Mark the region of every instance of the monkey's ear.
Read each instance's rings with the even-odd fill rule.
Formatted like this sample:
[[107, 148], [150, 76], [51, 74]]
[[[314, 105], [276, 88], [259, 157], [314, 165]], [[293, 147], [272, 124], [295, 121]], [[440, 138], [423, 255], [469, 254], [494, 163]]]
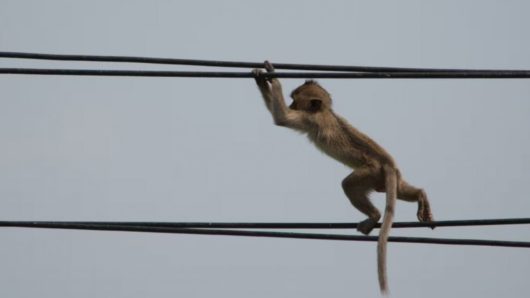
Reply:
[[312, 112], [317, 112], [321, 110], [322, 106], [322, 100], [318, 99], [312, 99], [310, 100], [309, 111]]

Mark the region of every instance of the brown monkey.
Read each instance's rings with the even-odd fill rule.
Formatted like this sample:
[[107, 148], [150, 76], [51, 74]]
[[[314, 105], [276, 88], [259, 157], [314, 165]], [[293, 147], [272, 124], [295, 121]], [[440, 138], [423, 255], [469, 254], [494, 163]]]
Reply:
[[[315, 81], [309, 80], [294, 90], [291, 94], [293, 101], [289, 108], [285, 103], [280, 82], [275, 78], [266, 78], [261, 70], [254, 70], [255, 79], [267, 107], [271, 113], [276, 125], [288, 127], [307, 134], [310, 140], [324, 153], [355, 170], [342, 181], [342, 188], [354, 207], [369, 217], [360, 223], [357, 229], [364, 234], [369, 234], [380, 219], [381, 214], [370, 201], [368, 196], [371, 191], [386, 192], [386, 206], [378, 242], [377, 251], [379, 284], [382, 293], [386, 293], [388, 289], [386, 273], [386, 251], [387, 241], [393, 218], [396, 198], [411, 202], [418, 202], [417, 218], [422, 222], [432, 222], [432, 217], [427, 197], [424, 191], [409, 184], [402, 178], [394, 160], [383, 148], [370, 138], [349, 124], [346, 120], [334, 113], [331, 107], [332, 101], [329, 93]], [[274, 72], [272, 65], [266, 61], [265, 66], [268, 72]]]

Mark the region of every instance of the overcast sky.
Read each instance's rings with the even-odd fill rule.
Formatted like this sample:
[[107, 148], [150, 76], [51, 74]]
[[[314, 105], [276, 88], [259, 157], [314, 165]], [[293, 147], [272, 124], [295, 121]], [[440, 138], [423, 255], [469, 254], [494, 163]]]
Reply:
[[[0, 75], [0, 220], [222, 221], [356, 222], [365, 219], [347, 200], [339, 185], [350, 170], [314, 149], [303, 135], [273, 125], [252, 79], [239, 79], [76, 77]], [[530, 4], [524, 1], [218, 1], [0, 1], [0, 51], [146, 56], [201, 59], [354, 65], [420, 67], [530, 69]], [[0, 297], [331, 297], [378, 297], [375, 243], [79, 231], [4, 229], [0, 229]], [[530, 217], [530, 198], [527, 191], [530, 180], [530, 80], [319, 80], [333, 95], [335, 110], [392, 152], [408, 181], [427, 190], [436, 220]], [[426, 245], [389, 243], [388, 270], [392, 297], [527, 297], [530, 268], [529, 249]], [[392, 230], [392, 235], [513, 240], [529, 240], [529, 226], [501, 227]], [[0, 67], [118, 68], [123, 69], [187, 69], [180, 67], [3, 60]], [[415, 221], [416, 205], [398, 201], [396, 221]], [[288, 92], [304, 80], [284, 79], [284, 91]], [[383, 195], [372, 196], [377, 206], [383, 206]], [[357, 235], [354, 230], [340, 232]]]

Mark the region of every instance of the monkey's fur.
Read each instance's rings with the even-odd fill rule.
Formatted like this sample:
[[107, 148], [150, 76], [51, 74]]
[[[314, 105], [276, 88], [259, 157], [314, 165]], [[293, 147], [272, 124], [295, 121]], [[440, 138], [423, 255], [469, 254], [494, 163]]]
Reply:
[[[369, 234], [380, 219], [381, 214], [370, 201], [368, 196], [371, 191], [386, 192], [386, 206], [378, 241], [377, 252], [379, 285], [382, 293], [387, 293], [388, 289], [386, 270], [386, 251], [387, 241], [393, 218], [396, 198], [407, 201], [418, 203], [417, 218], [422, 222], [432, 222], [432, 216], [426, 194], [423, 190], [415, 187], [403, 180], [393, 158], [380, 146], [370, 138], [349, 124], [346, 120], [334, 113], [331, 107], [332, 101], [328, 92], [315, 81], [309, 80], [294, 90], [291, 94], [293, 101], [289, 108], [285, 103], [280, 82], [275, 78], [266, 78], [261, 70], [254, 70], [255, 79], [267, 107], [271, 113], [276, 125], [288, 127], [307, 134], [308, 138], [325, 154], [354, 169], [354, 171], [342, 181], [342, 189], [354, 207], [369, 217], [360, 223], [357, 229], [364, 234]], [[264, 62], [268, 72], [275, 71], [270, 63]]]

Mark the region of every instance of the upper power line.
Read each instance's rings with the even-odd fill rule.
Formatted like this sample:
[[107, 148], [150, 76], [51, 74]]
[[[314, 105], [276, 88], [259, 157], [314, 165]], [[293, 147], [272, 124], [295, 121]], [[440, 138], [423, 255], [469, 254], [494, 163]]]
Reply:
[[[269, 77], [290, 78], [331, 78], [336, 79], [340, 78], [357, 79], [365, 78], [374, 79], [388, 79], [393, 78], [410, 79], [429, 78], [433, 79], [450, 78], [460, 79], [511, 78], [530, 78], [530, 70], [447, 69], [429, 68], [376, 67], [368, 66], [322, 65], [308, 64], [274, 63], [276, 69], [305, 71], [303, 72], [281, 72], [264, 75]], [[78, 55], [32, 53], [12, 52], [0, 52], [0, 58], [19, 59], [30, 59], [64, 61], [108, 62], [127, 63], [139, 63], [177, 65], [242, 68], [263, 68], [263, 62], [218, 61], [212, 60], [183, 59], [123, 56]], [[169, 77], [250, 78], [254, 75], [249, 72], [216, 72], [194, 71], [156, 71], [134, 70], [106, 70], [84, 69], [46, 69], [24, 68], [0, 68], [0, 74], [52, 75], [110, 76], [130, 76]], [[319, 72], [304, 72], [306, 71], [321, 71]]]
[[[99, 62], [133, 63], [154, 64], [179, 65], [204, 66], [215, 67], [244, 68], [263, 68], [264, 62], [219, 61], [213, 60], [181, 59], [173, 58], [144, 57], [134, 56], [86, 55], [58, 54], [15, 52], [0, 52], [0, 58], [32, 59], [41, 60], [72, 61]], [[514, 71], [514, 70], [458, 69], [422, 68], [386, 67], [360, 66], [330, 65], [303, 64], [283, 63], [274, 63], [275, 69], [294, 70], [330, 71], [367, 72], [423, 72], [427, 71], [432, 72], [477, 72]], [[524, 70], [515, 70], [516, 71], [526, 71]]]
[[[486, 71], [474, 71], [472, 72], [283, 72], [265, 73], [261, 75], [267, 77], [286, 78], [343, 79], [525, 79], [530, 78], [530, 71], [498, 71], [494, 72]], [[35, 75], [55, 75], [78, 76], [105, 76], [146, 77], [179, 77], [202, 78], [252, 78], [256, 76], [251, 72], [216, 72], [194, 71], [162, 71], [140, 70], [109, 70], [87, 69], [46, 69], [24, 68], [0, 68], [0, 74]]]

